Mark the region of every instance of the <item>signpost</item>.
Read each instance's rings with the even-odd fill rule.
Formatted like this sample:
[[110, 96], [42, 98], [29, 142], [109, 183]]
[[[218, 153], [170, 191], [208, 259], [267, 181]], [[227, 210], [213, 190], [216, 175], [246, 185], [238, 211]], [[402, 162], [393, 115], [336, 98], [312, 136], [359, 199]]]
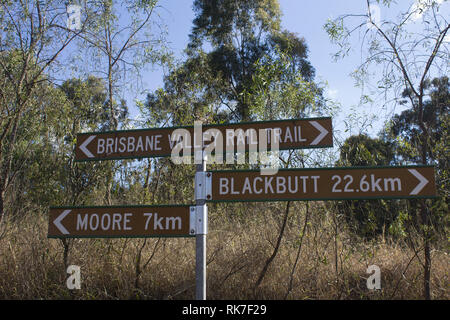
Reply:
[[198, 162], [195, 178], [195, 205], [82, 207], [50, 207], [48, 238], [150, 237], [196, 237], [196, 299], [206, 300], [206, 243], [208, 212], [206, 202], [256, 201], [391, 199], [404, 198], [436, 198], [435, 174], [433, 166], [371, 167], [280, 169], [273, 175], [263, 175], [260, 170], [218, 171], [206, 172], [206, 149], [212, 145], [215, 152], [234, 152], [253, 151], [260, 144], [264, 147], [275, 146], [278, 150], [333, 147], [331, 117], [285, 120], [200, 126], [164, 128], [86, 133], [78, 134], [75, 155], [75, 161], [106, 160], [170, 156], [179, 142], [184, 149], [189, 149]]
[[[175, 130], [184, 128], [189, 135], [184, 142], [187, 146], [195, 148], [194, 133], [194, 126], [186, 127], [159, 128], [105, 132], [83, 133], [77, 135], [77, 143], [75, 151], [75, 161], [105, 160], [170, 156], [173, 148], [177, 143], [176, 139], [172, 140], [171, 138], [181, 138], [176, 136], [172, 136]], [[220, 134], [224, 151], [234, 148], [240, 141], [244, 141], [244, 148], [248, 149], [249, 144], [258, 144], [259, 130], [263, 129], [269, 132], [273, 130], [273, 134], [279, 145], [279, 150], [306, 148], [333, 147], [332, 134], [332, 123], [330, 117], [325, 118], [296, 119], [290, 120], [266, 121], [247, 123], [225, 124], [206, 125], [202, 127], [203, 134], [210, 129], [216, 129]], [[270, 134], [268, 143], [270, 147]], [[200, 149], [203, 148], [200, 141]], [[247, 132], [248, 136], [244, 137]]]
[[206, 190], [210, 189], [210, 174], [206, 172], [205, 148], [212, 144], [215, 152], [233, 152], [251, 151], [262, 142], [265, 147], [274, 146], [279, 150], [329, 147], [333, 146], [331, 117], [298, 119], [229, 124], [220, 124], [200, 126], [200, 138], [197, 126], [188, 127], [154, 128], [149, 129], [86, 133], [78, 134], [74, 160], [80, 161], [107, 160], [171, 156], [174, 148], [181, 142], [183, 148], [193, 150], [197, 159], [201, 155], [201, 161], [197, 165], [195, 181], [195, 206], [160, 206], [94, 207], [54, 207], [50, 208], [48, 238], [86, 237], [90, 238], [103, 237], [185, 237], [196, 236], [196, 298], [200, 300], [206, 299], [206, 266], [207, 202], [208, 198]]
[[196, 231], [195, 222], [195, 207], [184, 205], [176, 206], [121, 206], [99, 207], [54, 207], [50, 208], [49, 219], [48, 238], [100, 238], [123, 237], [188, 237], [195, 236]]
[[386, 199], [411, 198], [434, 198], [436, 194], [434, 166], [405, 166], [403, 167], [360, 167], [338, 168], [294, 169], [280, 169], [277, 174], [262, 176], [259, 170], [223, 171], [211, 171], [211, 190], [207, 190], [207, 202], [253, 201], [278, 201], [301, 200]]

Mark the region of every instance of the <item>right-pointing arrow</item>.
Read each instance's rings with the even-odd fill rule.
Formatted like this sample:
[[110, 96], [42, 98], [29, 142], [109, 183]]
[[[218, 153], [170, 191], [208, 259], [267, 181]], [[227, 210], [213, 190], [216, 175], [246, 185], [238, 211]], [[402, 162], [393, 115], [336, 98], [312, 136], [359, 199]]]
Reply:
[[72, 211], [70, 210], [66, 210], [62, 212], [53, 222], [55, 225], [59, 230], [62, 234], [69, 234], [68, 230], [61, 224], [61, 221]]
[[410, 192], [410, 195], [416, 195], [427, 185], [429, 181], [421, 174], [416, 170], [414, 169], [408, 169], [408, 171], [412, 174], [420, 181], [418, 185]]
[[328, 133], [328, 131], [321, 125], [316, 121], [309, 121], [311, 125], [313, 125], [320, 133], [311, 143], [310, 145], [317, 145]]
[[92, 158], [95, 156], [87, 149], [87, 145], [97, 136], [93, 135], [92, 135], [83, 142], [80, 146], [81, 151], [82, 151], [87, 157]]

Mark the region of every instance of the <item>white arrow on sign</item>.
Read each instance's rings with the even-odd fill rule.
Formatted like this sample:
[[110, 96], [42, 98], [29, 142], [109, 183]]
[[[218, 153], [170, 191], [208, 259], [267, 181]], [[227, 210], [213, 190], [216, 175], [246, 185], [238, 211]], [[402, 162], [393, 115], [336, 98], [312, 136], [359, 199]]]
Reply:
[[70, 210], [66, 210], [62, 212], [53, 222], [55, 225], [59, 230], [62, 234], [69, 234], [68, 230], [61, 224], [61, 221], [72, 211]]
[[408, 169], [408, 171], [414, 175], [420, 182], [419, 183], [410, 193], [410, 195], [416, 195], [423, 189], [425, 185], [427, 185], [429, 181], [415, 169]]
[[87, 157], [92, 158], [95, 156], [87, 149], [87, 145], [97, 136], [93, 135], [92, 135], [83, 142], [80, 146], [81, 151], [83, 151], [86, 155]]
[[321, 133], [315, 138], [316, 139], [312, 141], [310, 145], [317, 145], [328, 133], [328, 131], [316, 121], [309, 121], [311, 125], [312, 125]]

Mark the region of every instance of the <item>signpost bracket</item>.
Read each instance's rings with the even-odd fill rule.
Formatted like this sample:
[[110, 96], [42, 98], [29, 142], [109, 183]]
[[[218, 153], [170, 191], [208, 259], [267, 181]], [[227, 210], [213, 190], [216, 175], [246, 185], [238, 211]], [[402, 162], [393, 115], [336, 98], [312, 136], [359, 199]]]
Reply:
[[208, 213], [207, 206], [208, 205], [205, 204], [201, 205], [197, 205], [196, 208], [195, 218], [196, 220], [195, 226], [196, 230], [196, 234], [201, 235], [206, 235], [208, 230], [207, 229], [207, 221]]
[[196, 172], [195, 177], [195, 199], [198, 200], [211, 200], [212, 198], [212, 173], [210, 172]]
[[189, 231], [190, 235], [196, 235], [197, 233], [197, 220], [196, 218], [197, 216], [196, 212], [197, 214], [196, 206], [190, 206], [190, 210], [189, 227]]
[[190, 231], [190, 235], [206, 235], [208, 230], [207, 229], [207, 218], [208, 216], [207, 205], [205, 204], [202, 205], [190, 206], [190, 225], [189, 229]]

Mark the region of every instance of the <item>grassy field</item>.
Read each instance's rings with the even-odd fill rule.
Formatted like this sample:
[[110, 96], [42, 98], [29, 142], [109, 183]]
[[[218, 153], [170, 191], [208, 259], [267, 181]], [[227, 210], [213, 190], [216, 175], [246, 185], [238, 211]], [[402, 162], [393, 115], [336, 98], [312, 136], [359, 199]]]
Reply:
[[[421, 265], [422, 251], [416, 252], [400, 240], [394, 242], [388, 239], [366, 242], [351, 236], [348, 231], [317, 203], [309, 207], [307, 224], [305, 205], [300, 203], [292, 204], [278, 251], [274, 254], [283, 220], [284, 205], [279, 203], [246, 204], [210, 207], [209, 233], [207, 239], [207, 299], [423, 299], [423, 270]], [[59, 239], [47, 239], [48, 220], [46, 213], [34, 213], [15, 221], [6, 221], [3, 226], [4, 232], [0, 240], [0, 299], [195, 299], [195, 238], [133, 239], [73, 239], [68, 242], [68, 251], [65, 259], [63, 242]], [[432, 253], [431, 289], [433, 299], [450, 299], [449, 280], [450, 260], [447, 252], [433, 248]], [[66, 268], [70, 263], [81, 267], [81, 290], [68, 290], [66, 286]], [[381, 270], [381, 290], [368, 290], [366, 284], [368, 265], [378, 265]], [[259, 284], [255, 286], [270, 256], [274, 256]]]

